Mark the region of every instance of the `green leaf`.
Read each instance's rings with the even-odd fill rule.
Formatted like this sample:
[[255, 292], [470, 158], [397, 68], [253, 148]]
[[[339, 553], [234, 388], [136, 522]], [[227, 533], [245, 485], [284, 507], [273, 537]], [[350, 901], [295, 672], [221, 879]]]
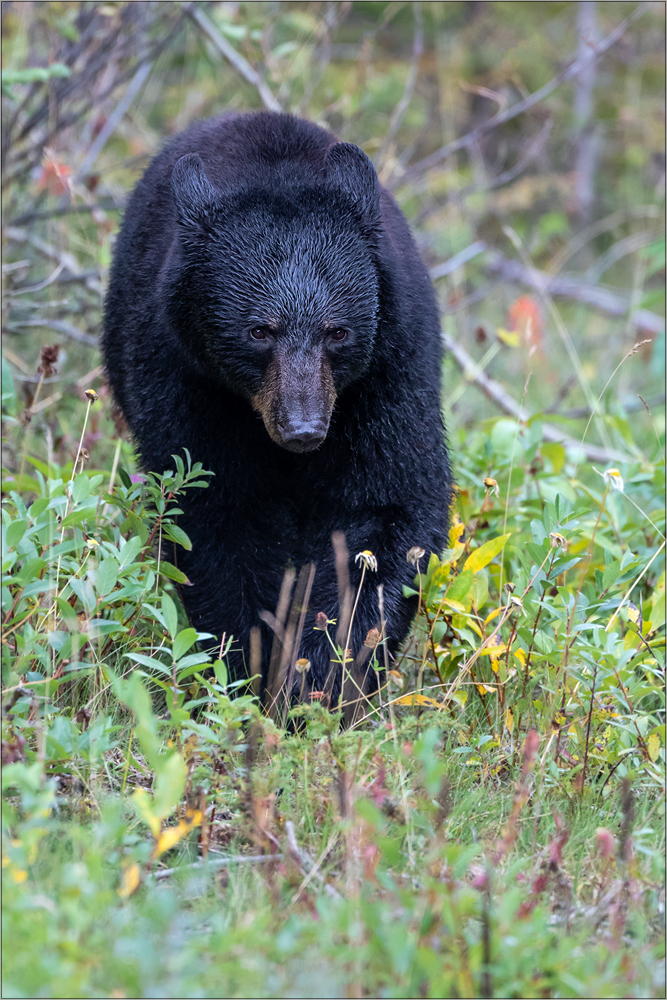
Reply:
[[190, 582], [187, 576], [180, 570], [172, 564], [162, 559], [159, 564], [159, 570], [160, 574], [173, 581], [184, 585], [190, 585]]
[[75, 504], [78, 504], [88, 496], [90, 492], [90, 483], [88, 477], [85, 473], [80, 473], [75, 477], [71, 487], [71, 493], [72, 499]]
[[170, 637], [174, 640], [178, 630], [178, 613], [175, 604], [168, 594], [164, 594], [162, 600], [162, 611]]
[[227, 687], [228, 679], [228, 674], [226, 665], [224, 661], [217, 659], [213, 664], [214, 673], [218, 682], [223, 689]]
[[23, 537], [27, 529], [28, 523], [26, 519], [18, 519], [11, 522], [4, 532], [4, 539], [7, 550], [16, 547]]
[[173, 811], [179, 802], [183, 793], [187, 770], [186, 764], [180, 755], [175, 752], [165, 757], [161, 757], [156, 765], [156, 776], [153, 803], [153, 813], [162, 819], [167, 818]]
[[14, 416], [16, 412], [16, 394], [13, 375], [7, 359], [3, 352], [2, 357], [2, 407], [10, 416]]
[[153, 657], [143, 654], [131, 652], [126, 654], [127, 658], [128, 658], [147, 667], [152, 670], [155, 670], [171, 678], [171, 669], [155, 657]]
[[95, 584], [98, 595], [105, 598], [113, 589], [117, 581], [119, 568], [117, 561], [111, 557], [107, 557], [98, 566]]
[[123, 486], [127, 489], [132, 489], [132, 482], [130, 476], [124, 468], [119, 467], [117, 471], [118, 476]]
[[552, 465], [554, 474], [558, 475], [562, 470], [564, 466], [566, 458], [566, 452], [561, 444], [549, 442], [544, 442], [540, 448], [542, 456], [548, 458]]
[[121, 529], [123, 531], [129, 530], [134, 535], [138, 536], [141, 540], [142, 545], [145, 545], [149, 536], [149, 532], [145, 522], [132, 511], [128, 511]]
[[119, 566], [120, 569], [125, 568], [136, 559], [143, 547], [142, 540], [138, 537], [134, 536], [126, 542], [120, 551], [121, 556]]
[[474, 574], [472, 570], [468, 569], [463, 571], [452, 583], [447, 592], [447, 597], [451, 600], [457, 601], [465, 605], [466, 603], [465, 599], [468, 595], [472, 587], [474, 580]]
[[191, 550], [192, 544], [187, 534], [181, 528], [176, 525], [170, 524], [163, 524], [163, 533], [171, 540], [185, 548], [187, 550]]
[[45, 82], [54, 77], [64, 78], [70, 76], [70, 69], [65, 65], [61, 63], [54, 63], [46, 67], [30, 67], [14, 70], [2, 70], [2, 84], [8, 86], [19, 84], [38, 82]]
[[187, 628], [180, 631], [174, 639], [173, 648], [173, 657], [177, 662], [197, 640], [197, 631], [193, 628]]
[[479, 611], [486, 604], [488, 596], [488, 581], [487, 574], [483, 571], [479, 571], [475, 573], [472, 589], [471, 587], [471, 598], [473, 606]]
[[470, 570], [476, 572], [488, 565], [500, 552], [504, 547], [512, 533], [508, 533], [490, 540], [486, 542], [472, 553], [466, 560], [463, 567], [463, 571]]

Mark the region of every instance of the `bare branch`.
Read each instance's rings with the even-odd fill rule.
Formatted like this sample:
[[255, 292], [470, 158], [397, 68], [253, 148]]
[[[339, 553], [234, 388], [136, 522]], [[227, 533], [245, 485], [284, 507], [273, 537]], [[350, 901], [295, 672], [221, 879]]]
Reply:
[[134, 75], [123, 96], [99, 133], [82, 162], [76, 174], [76, 179], [87, 176], [102, 149], [122, 119], [149, 75], [153, 64], [149, 61], [141, 64]]
[[501, 111], [466, 134], [413, 164], [407, 169], [401, 179], [402, 184], [409, 181], [440, 163], [452, 154], [475, 145], [484, 134], [509, 121], [538, 104], [547, 97], [562, 84], [580, 73], [587, 64], [598, 58], [617, 42], [634, 22], [645, 13], [649, 4], [641, 3], [630, 16], [622, 22], [604, 39], [597, 46], [589, 48], [584, 56], [576, 59], [550, 81], [537, 91], [505, 110]]
[[[467, 379], [477, 384], [487, 397], [504, 411], [521, 423], [526, 423], [532, 416], [498, 383], [481, 370], [464, 348], [444, 332], [442, 338], [446, 349], [458, 364]], [[544, 423], [542, 428], [545, 440], [580, 450], [588, 460], [606, 464], [632, 461], [629, 456], [580, 441], [566, 434], [553, 425]]]
[[[521, 284], [540, 292], [581, 302], [608, 314], [616, 316], [626, 316], [631, 307], [629, 297], [596, 285], [588, 284], [568, 275], [554, 275], [525, 267], [520, 261], [506, 257], [498, 251], [492, 250], [480, 239], [453, 257], [430, 270], [431, 279], [436, 280], [446, 276], [481, 253], [487, 253], [483, 268], [489, 273], [501, 276], [506, 281]], [[641, 332], [657, 335], [665, 330], [665, 322], [661, 317], [647, 309], [638, 309], [630, 312], [630, 321]], [[639, 244], [638, 238], [634, 237], [633, 249]], [[623, 252], [630, 252], [626, 244]]]
[[49, 319], [36, 319], [32, 320], [25, 320], [10, 322], [7, 329], [17, 329], [31, 327], [41, 327], [63, 333], [72, 339], [84, 344], [97, 348], [99, 348], [99, 343], [98, 339], [82, 331], [70, 324], [64, 321]]
[[575, 189], [579, 216], [585, 223], [590, 221], [594, 197], [595, 176], [598, 148], [598, 136], [592, 123], [593, 102], [596, 76], [596, 67], [595, 60], [586, 59], [587, 51], [596, 45], [597, 37], [595, 3], [590, 0], [580, 0], [578, 8], [579, 57], [582, 67], [577, 75], [574, 99], [575, 133], [573, 137], [573, 143], [575, 155]]
[[[568, 275], [553, 276], [548, 273], [526, 268], [520, 261], [507, 259], [498, 252], [493, 252], [488, 255], [486, 265], [490, 273], [500, 273], [505, 280], [521, 283], [537, 291], [546, 291], [552, 296], [563, 297], [582, 302], [611, 315], [626, 316], [631, 305], [629, 298], [602, 287], [588, 284]], [[663, 332], [665, 328], [665, 322], [660, 316], [646, 309], [638, 309], [631, 312], [630, 321], [640, 331], [655, 334]]]
[[423, 51], [423, 24], [421, 3], [415, 1], [412, 5], [415, 26], [414, 30], [412, 54], [403, 92], [392, 114], [390, 122], [377, 157], [378, 164], [382, 163], [399, 128], [412, 99], [419, 69], [419, 65]]
[[201, 8], [190, 6], [187, 10], [188, 16], [205, 32], [221, 54], [236, 70], [244, 79], [256, 88], [265, 107], [269, 110], [279, 112], [283, 110], [280, 104], [268, 86], [262, 79], [259, 74], [247, 61], [220, 33], [205, 14]]

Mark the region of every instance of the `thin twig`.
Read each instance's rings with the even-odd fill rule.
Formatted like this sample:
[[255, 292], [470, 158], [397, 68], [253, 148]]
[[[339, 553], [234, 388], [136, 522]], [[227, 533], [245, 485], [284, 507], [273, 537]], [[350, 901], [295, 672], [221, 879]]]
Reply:
[[458, 151], [475, 146], [483, 135], [532, 108], [547, 97], [562, 84], [579, 74], [586, 65], [602, 55], [619, 40], [628, 29], [648, 8], [648, 3], [641, 3], [628, 18], [623, 21], [604, 39], [596, 47], [591, 47], [583, 57], [574, 60], [563, 70], [541, 88], [509, 108], [498, 113], [466, 134], [413, 164], [404, 173], [401, 182], [405, 183], [424, 173]]
[[198, 861], [188, 865], [182, 865], [173, 868], [160, 870], [147, 876], [147, 880], [163, 880], [169, 878], [175, 874], [188, 872], [200, 869], [211, 869], [224, 868], [239, 864], [260, 864], [274, 862], [283, 860], [283, 855], [279, 854], [267, 855], [230, 856], [222, 858], [209, 858], [205, 861]]
[[134, 99], [146, 80], [152, 68], [152, 62], [148, 61], [142, 63], [138, 68], [121, 99], [114, 110], [108, 117], [104, 125], [83, 160], [76, 174], [75, 181], [88, 175], [100, 152], [128, 110]]

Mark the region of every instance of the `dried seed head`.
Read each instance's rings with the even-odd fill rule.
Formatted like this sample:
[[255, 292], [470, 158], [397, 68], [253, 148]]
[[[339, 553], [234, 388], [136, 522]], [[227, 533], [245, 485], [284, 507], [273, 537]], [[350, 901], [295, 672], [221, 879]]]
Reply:
[[371, 628], [368, 632], [363, 644], [372, 650], [376, 649], [382, 638], [381, 632], [376, 628]]
[[95, 403], [99, 398], [98, 394], [92, 389], [85, 390], [85, 395], [88, 400], [91, 404]]
[[515, 590], [515, 584], [509, 581], [504, 585], [504, 591], [507, 596], [511, 595]]
[[316, 617], [316, 621], [315, 628], [321, 630], [326, 630], [328, 622], [327, 615], [323, 612], [319, 612]]
[[510, 602], [515, 609], [519, 610], [522, 614], [525, 613], [523, 603], [521, 599], [518, 596], [512, 595], [510, 597]]
[[490, 477], [486, 477], [483, 482], [485, 487], [489, 493], [494, 494], [499, 498], [499, 486], [496, 480]]
[[616, 852], [616, 843], [614, 835], [606, 828], [596, 828], [596, 840], [599, 854], [606, 859], [614, 856]]
[[373, 572], [377, 572], [378, 566], [377, 560], [373, 553], [369, 550], [364, 550], [355, 556], [355, 563], [358, 565], [362, 565]]
[[561, 534], [557, 532], [551, 532], [549, 536], [551, 548], [556, 548], [560, 547], [563, 552], [567, 552], [568, 543], [566, 538]]
[[110, 413], [114, 426], [115, 434], [119, 437], [125, 437], [129, 438], [130, 432], [122, 410], [115, 401], [113, 402]]
[[311, 668], [311, 663], [308, 659], [304, 658], [300, 658], [296, 660], [295, 667], [296, 671], [300, 674], [306, 674]]
[[46, 377], [50, 377], [56, 374], [57, 370], [54, 366], [58, 358], [59, 350], [59, 344], [54, 345], [47, 345], [42, 348], [40, 365], [37, 370], [38, 374], [42, 374]]
[[420, 561], [425, 555], [425, 550], [418, 546], [413, 546], [407, 551], [406, 558], [408, 562], [417, 568]]
[[629, 601], [627, 604], [627, 610], [628, 618], [638, 629], [640, 634], [643, 626], [643, 617], [640, 610], [633, 602]]
[[620, 492], [624, 492], [624, 481], [618, 469], [610, 468], [603, 473], [603, 479], [606, 485], [607, 485], [612, 489]]
[[404, 680], [401, 674], [396, 670], [390, 670], [388, 674], [391, 684], [399, 689], [399, 690], [403, 688]]

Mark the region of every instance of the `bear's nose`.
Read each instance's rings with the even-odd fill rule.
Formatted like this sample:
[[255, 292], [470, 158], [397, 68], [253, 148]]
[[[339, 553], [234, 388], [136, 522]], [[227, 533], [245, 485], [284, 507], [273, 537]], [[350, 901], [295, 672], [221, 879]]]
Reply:
[[282, 446], [289, 450], [296, 452], [307, 452], [316, 449], [325, 439], [327, 432], [327, 428], [322, 422], [300, 421], [291, 423], [286, 427], [280, 427], [281, 441]]

